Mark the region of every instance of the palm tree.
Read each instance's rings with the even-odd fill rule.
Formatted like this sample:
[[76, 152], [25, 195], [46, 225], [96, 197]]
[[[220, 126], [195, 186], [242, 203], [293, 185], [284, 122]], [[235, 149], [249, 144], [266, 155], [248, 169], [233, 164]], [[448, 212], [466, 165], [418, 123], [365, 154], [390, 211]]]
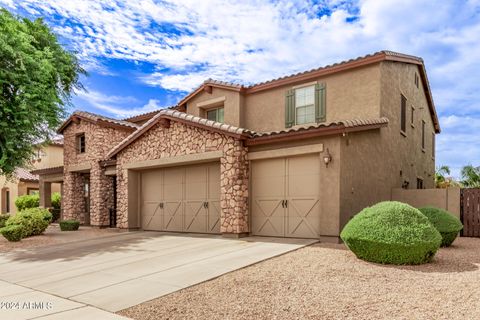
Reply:
[[449, 166], [444, 165], [436, 169], [435, 176], [435, 187], [438, 188], [460, 187], [462, 185], [458, 182], [452, 177], [448, 177], [451, 173]]
[[463, 167], [461, 171], [462, 179], [462, 183], [465, 187], [470, 188], [480, 188], [480, 167], [475, 167], [471, 165], [468, 165]]

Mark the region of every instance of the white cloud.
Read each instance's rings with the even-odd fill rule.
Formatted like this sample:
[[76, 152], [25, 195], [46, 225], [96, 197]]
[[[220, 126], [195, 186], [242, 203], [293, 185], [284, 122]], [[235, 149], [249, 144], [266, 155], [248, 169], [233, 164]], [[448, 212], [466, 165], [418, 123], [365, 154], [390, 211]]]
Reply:
[[[19, 8], [47, 18], [60, 15], [61, 20], [50, 21], [56, 31], [70, 41], [89, 69], [108, 73], [107, 67], [98, 61], [112, 58], [151, 63], [157, 68], [152, 74], [139, 76], [139, 81], [173, 91], [189, 91], [208, 78], [249, 84], [321, 66], [384, 49], [398, 51], [424, 57], [443, 131], [439, 138], [437, 164], [450, 164], [457, 167], [465, 162], [480, 160], [480, 146], [475, 137], [480, 119], [480, 83], [477, 78], [480, 73], [480, 1], [382, 0], [358, 0], [354, 1], [324, 0], [319, 3], [283, 0], [268, 2], [256, 0], [168, 0], [162, 1], [146, 0], [138, 1], [104, 0], [61, 1], [53, 0], [0, 0], [0, 4], [13, 8]], [[90, 92], [89, 101], [98, 108], [111, 113], [133, 113], [153, 107], [156, 102], [124, 111], [125, 104], [100, 99]], [[329, 15], [318, 15], [324, 9]], [[172, 28], [181, 32], [171, 32]]]
[[77, 92], [78, 98], [92, 107], [98, 110], [100, 110], [116, 118], [123, 118], [145, 113], [163, 108], [156, 99], [150, 99], [144, 106], [138, 106], [139, 102], [136, 98], [129, 96], [124, 96], [106, 95], [96, 91], [88, 90], [90, 91], [81, 91]]

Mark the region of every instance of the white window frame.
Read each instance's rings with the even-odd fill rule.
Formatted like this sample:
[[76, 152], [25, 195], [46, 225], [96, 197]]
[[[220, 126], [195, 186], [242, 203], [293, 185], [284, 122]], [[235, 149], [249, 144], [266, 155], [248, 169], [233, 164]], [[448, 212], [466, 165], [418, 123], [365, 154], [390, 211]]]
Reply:
[[[295, 125], [303, 125], [313, 123], [315, 123], [315, 84], [310, 83], [303, 86], [294, 88], [295, 110]], [[300, 90], [305, 90], [308, 89], [312, 89], [313, 93], [312, 98], [312, 104], [304, 104], [299, 106], [297, 97], [297, 92]], [[305, 115], [305, 122], [299, 123], [298, 118], [298, 110], [301, 108], [305, 108], [305, 109], [309, 108], [311, 107], [313, 111], [312, 118], [310, 119], [309, 120], [308, 115]], [[307, 95], [306, 94], [304, 97], [305, 101], [307, 97]]]

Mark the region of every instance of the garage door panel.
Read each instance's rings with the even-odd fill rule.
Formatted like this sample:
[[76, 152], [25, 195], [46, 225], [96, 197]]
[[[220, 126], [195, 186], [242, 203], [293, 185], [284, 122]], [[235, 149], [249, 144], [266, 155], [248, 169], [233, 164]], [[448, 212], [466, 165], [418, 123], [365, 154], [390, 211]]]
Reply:
[[204, 201], [189, 201], [185, 203], [185, 226], [184, 231], [189, 232], [207, 232], [207, 219], [206, 210], [204, 207]]
[[312, 154], [295, 157], [260, 160], [252, 162], [251, 180], [252, 192], [251, 210], [252, 216], [252, 232], [257, 235], [287, 237], [318, 238], [320, 222], [320, 205], [319, 201], [320, 183], [320, 159], [319, 154]]
[[288, 203], [287, 225], [286, 232], [287, 232], [286, 236], [290, 237], [313, 238], [319, 237], [320, 217], [320, 204], [318, 198], [293, 198]]
[[283, 199], [276, 198], [261, 198], [253, 200], [252, 209], [252, 228], [253, 233], [257, 235], [272, 236], [278, 236], [284, 234], [284, 221], [285, 209], [281, 206]]
[[166, 231], [177, 231], [175, 232], [183, 231], [183, 222], [182, 207], [182, 203], [180, 199], [176, 201], [164, 201], [163, 217], [164, 221], [162, 229]]
[[221, 210], [220, 205], [220, 201], [209, 201], [207, 218], [208, 222], [207, 221], [208, 228], [207, 232], [210, 233], [220, 233], [220, 216]]
[[[142, 173], [142, 195], [141, 212], [142, 228], [146, 230], [154, 230], [183, 232], [220, 233], [220, 166], [218, 162], [211, 164], [205, 164], [152, 170]], [[208, 201], [208, 209], [204, 206]]]

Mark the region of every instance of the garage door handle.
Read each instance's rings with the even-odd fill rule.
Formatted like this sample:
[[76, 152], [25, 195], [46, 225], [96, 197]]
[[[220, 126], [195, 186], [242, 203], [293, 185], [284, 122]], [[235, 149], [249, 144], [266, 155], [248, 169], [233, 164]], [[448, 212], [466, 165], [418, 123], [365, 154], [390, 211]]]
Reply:
[[207, 209], [208, 207], [208, 202], [204, 202], [203, 205], [203, 207]]
[[288, 208], [288, 200], [285, 200], [285, 208]]
[[164, 204], [163, 203], [159, 203], [159, 206], [162, 210], [164, 206]]
[[282, 203], [282, 208], [285, 208], [285, 200], [282, 200], [281, 205]]

